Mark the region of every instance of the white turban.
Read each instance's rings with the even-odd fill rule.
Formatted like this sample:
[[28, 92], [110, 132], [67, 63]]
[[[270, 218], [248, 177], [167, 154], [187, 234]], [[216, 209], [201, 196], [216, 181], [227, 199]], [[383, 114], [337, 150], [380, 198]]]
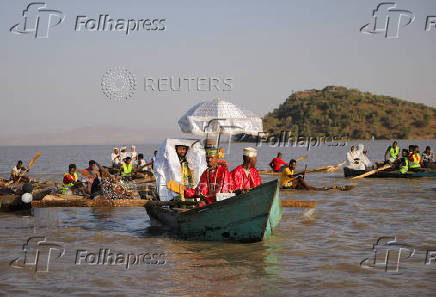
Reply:
[[256, 157], [257, 155], [257, 150], [253, 148], [249, 147], [243, 149], [243, 155], [245, 156], [252, 157]]

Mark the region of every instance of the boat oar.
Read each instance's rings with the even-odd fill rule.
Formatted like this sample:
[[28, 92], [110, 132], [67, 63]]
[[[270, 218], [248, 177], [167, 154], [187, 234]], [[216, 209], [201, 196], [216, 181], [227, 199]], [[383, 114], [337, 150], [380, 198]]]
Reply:
[[281, 203], [282, 207], [287, 207], [306, 208], [315, 208], [316, 206], [316, 201], [306, 201], [288, 200], [281, 200]]
[[296, 162], [302, 161], [303, 160], [307, 158], [307, 155], [305, 155], [301, 157], [297, 159], [296, 158]]
[[381, 167], [382, 168], [375, 169], [358, 176], [353, 177], [352, 179], [354, 179], [363, 178], [374, 174], [378, 172], [386, 169], [391, 168], [391, 165], [389, 164], [387, 164]]
[[[19, 183], [23, 175], [30, 170], [30, 169], [34, 164], [39, 157], [40, 157], [41, 153], [42, 152], [38, 152], [32, 159], [29, 163], [27, 167], [24, 171], [22, 175], [20, 175], [20, 176], [16, 182], [17, 183]], [[13, 180], [9, 182], [5, 185], [7, 186], [15, 181], [13, 181]]]
[[344, 162], [337, 164], [337, 165], [327, 169], [328, 174], [329, 173], [332, 173], [336, 171], [346, 163], [346, 161], [342, 161]]

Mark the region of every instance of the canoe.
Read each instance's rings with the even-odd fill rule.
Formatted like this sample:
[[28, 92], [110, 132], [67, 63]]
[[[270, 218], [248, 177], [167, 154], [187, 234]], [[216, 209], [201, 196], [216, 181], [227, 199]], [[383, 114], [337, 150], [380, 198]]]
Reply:
[[[323, 190], [319, 190], [322, 191], [334, 191], [332, 190], [341, 191], [349, 191], [353, 189], [358, 185], [356, 184], [350, 184], [352, 185], [336, 186], [336, 187]], [[288, 189], [280, 188], [280, 192], [288, 193], [289, 192], [296, 192], [305, 191], [307, 190], [301, 189]], [[316, 191], [314, 190], [309, 190], [312, 191]]]
[[119, 199], [107, 200], [99, 199], [95, 200], [87, 199], [82, 196], [78, 195], [53, 194], [45, 196], [43, 200], [37, 201], [32, 201], [31, 206], [33, 208], [61, 207], [110, 207], [108, 208], [117, 207], [142, 207], [149, 201], [144, 199]]
[[[31, 203], [26, 203], [22, 201], [21, 196], [23, 195], [17, 194], [11, 194], [9, 195], [0, 195], [0, 211], [6, 212], [23, 210], [30, 209], [31, 207]], [[52, 192], [50, 189], [43, 189], [41, 190], [36, 190], [32, 191], [33, 201], [36, 201], [41, 200], [47, 195]]]
[[[405, 174], [400, 174], [402, 173], [398, 170], [386, 170], [380, 171], [372, 175], [371, 175], [367, 177], [374, 178], [405, 178], [432, 177], [436, 177], [436, 170], [432, 170], [427, 168], [422, 168], [418, 171], [409, 171]], [[361, 175], [369, 171], [365, 170], [354, 170], [347, 167], [344, 167], [344, 176], [347, 177], [352, 177]]]
[[260, 170], [257, 172], [261, 175], [267, 175], [280, 176], [281, 174], [281, 172], [277, 172], [270, 170]]
[[207, 241], [257, 242], [268, 238], [278, 224], [281, 218], [282, 211], [279, 193], [280, 193], [277, 179], [257, 187], [245, 194], [235, 196], [222, 201], [212, 203], [206, 206], [189, 209], [171, 208], [150, 203], [145, 206], [148, 215], [151, 219], [153, 223], [158, 222], [169, 229], [183, 239], [188, 240]]

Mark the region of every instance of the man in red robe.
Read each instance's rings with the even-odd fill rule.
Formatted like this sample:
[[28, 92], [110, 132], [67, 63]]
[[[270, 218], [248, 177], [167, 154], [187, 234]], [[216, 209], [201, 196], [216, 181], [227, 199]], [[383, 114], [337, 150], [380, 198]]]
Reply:
[[206, 151], [207, 164], [208, 168], [203, 172], [200, 178], [200, 182], [195, 189], [190, 188], [186, 188], [184, 192], [184, 197], [187, 198], [199, 197], [203, 200], [208, 204], [216, 201], [216, 193], [231, 193], [233, 188], [231, 179], [230, 174], [227, 169], [223, 166], [219, 164], [218, 151], [216, 148], [207, 148]]
[[261, 179], [259, 174], [256, 168], [255, 168], [257, 160], [257, 151], [253, 148], [245, 148], [243, 152], [243, 164], [235, 168], [230, 174], [233, 184], [233, 190], [238, 193], [239, 192], [244, 192], [244, 190], [248, 190], [256, 187], [261, 184]]

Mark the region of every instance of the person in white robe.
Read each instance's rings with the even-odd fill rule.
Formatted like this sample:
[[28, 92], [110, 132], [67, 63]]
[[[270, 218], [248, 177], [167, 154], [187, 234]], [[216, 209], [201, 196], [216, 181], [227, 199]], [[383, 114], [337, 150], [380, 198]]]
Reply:
[[179, 158], [176, 151], [176, 146], [182, 145], [188, 147], [186, 155], [186, 160], [192, 173], [193, 183], [193, 187], [196, 187], [204, 170], [207, 168], [205, 153], [204, 148], [198, 140], [188, 139], [166, 139], [160, 147], [156, 156], [153, 168], [156, 179], [156, 187], [161, 201], [168, 201], [173, 199], [177, 194], [167, 189], [167, 185], [170, 180], [180, 183], [182, 182], [181, 169]]
[[356, 170], [365, 170], [365, 165], [361, 160], [361, 155], [360, 151], [356, 150], [354, 145], [352, 145], [349, 152], [347, 152], [347, 159], [348, 163], [346, 166], [351, 169]]

